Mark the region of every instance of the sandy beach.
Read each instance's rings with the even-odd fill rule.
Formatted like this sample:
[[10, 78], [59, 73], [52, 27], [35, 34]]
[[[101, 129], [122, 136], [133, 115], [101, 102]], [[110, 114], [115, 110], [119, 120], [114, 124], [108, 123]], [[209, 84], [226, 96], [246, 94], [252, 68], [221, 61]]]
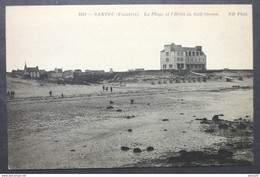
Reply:
[[[253, 165], [253, 82], [252, 77], [242, 81], [226, 82], [215, 80], [209, 80], [204, 83], [173, 83], [152, 85], [148, 83], [126, 83], [124, 87], [116, 84], [110, 84], [113, 88], [113, 92], [108, 91], [102, 92], [102, 85], [68, 85], [42, 84], [32, 81], [29, 84], [25, 82], [20, 84], [9, 82], [6, 89], [16, 89], [16, 99], [7, 100], [8, 114], [8, 156], [10, 169], [54, 169], [77, 168], [112, 168], [135, 167], [163, 167], [186, 166], [235, 165]], [[213, 115], [219, 115], [219, 121], [212, 121]], [[48, 96], [48, 90], [53, 90], [53, 97]], [[65, 97], [61, 98], [60, 93], [64, 93]], [[130, 99], [134, 99], [134, 103], [132, 105]]]

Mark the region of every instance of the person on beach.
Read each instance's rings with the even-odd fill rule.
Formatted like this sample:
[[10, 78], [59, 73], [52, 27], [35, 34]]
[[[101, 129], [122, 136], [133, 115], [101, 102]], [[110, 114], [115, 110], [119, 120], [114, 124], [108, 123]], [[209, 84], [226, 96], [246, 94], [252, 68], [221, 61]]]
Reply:
[[50, 97], [52, 97], [52, 91], [49, 92]]
[[113, 90], [113, 88], [111, 86], [110, 89], [111, 93]]
[[105, 86], [103, 84], [103, 88], [102, 86], [103, 89], [103, 93], [105, 90]]
[[10, 92], [8, 90], [7, 95], [7, 97], [10, 98]]
[[13, 91], [10, 91], [10, 99], [12, 99], [13, 95]]
[[15, 92], [13, 91], [11, 91], [11, 98], [14, 98]]
[[106, 88], [106, 91], [108, 91], [108, 85]]
[[62, 92], [61, 97], [64, 98], [64, 94]]

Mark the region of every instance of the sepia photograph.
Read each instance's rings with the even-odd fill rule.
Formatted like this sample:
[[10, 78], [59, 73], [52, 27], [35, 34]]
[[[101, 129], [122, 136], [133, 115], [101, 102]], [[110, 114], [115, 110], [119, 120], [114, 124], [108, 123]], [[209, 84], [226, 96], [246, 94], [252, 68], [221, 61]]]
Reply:
[[9, 170], [116, 168], [188, 167], [231, 166], [254, 166], [254, 157], [253, 70], [253, 44], [252, 5], [110, 5], [6, 6], [6, 88], [8, 151], [8, 166]]

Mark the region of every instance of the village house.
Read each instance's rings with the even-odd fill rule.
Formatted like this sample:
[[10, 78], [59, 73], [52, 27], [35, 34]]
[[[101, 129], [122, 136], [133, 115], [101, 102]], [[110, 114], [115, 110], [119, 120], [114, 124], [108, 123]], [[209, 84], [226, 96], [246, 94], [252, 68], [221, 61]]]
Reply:
[[47, 78], [48, 77], [47, 72], [46, 70], [39, 70], [40, 76], [40, 78]]
[[15, 77], [18, 76], [23, 76], [24, 72], [24, 70], [16, 69], [18, 70], [12, 70], [11, 74], [13, 74], [11, 75]]
[[103, 70], [85, 70], [85, 73], [88, 74], [103, 74], [106, 72]]
[[143, 68], [136, 68], [135, 71], [145, 71], [145, 69]]
[[81, 69], [75, 69], [74, 72], [74, 78], [76, 78], [83, 75], [83, 73]]
[[202, 46], [188, 47], [183, 47], [180, 45], [176, 45], [173, 43], [169, 45], [164, 45], [164, 49], [160, 53], [160, 61], [161, 69], [164, 70], [170, 69], [183, 70], [206, 70], [206, 56], [204, 52], [202, 50]]
[[62, 73], [63, 75], [62, 70], [63, 69], [55, 68], [55, 70], [53, 71], [48, 72], [48, 78], [62, 78]]
[[25, 62], [24, 70], [23, 74], [24, 78], [40, 78], [40, 74], [38, 66], [34, 67], [27, 67], [27, 66]]
[[62, 77], [65, 79], [74, 78], [74, 71], [70, 70], [67, 70], [62, 73]]

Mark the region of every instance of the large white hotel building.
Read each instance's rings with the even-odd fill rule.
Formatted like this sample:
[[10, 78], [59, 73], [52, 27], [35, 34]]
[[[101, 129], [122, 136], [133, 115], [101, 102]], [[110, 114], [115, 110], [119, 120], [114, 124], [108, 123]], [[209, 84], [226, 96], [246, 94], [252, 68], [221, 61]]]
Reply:
[[164, 70], [170, 69], [181, 70], [206, 70], [206, 56], [202, 50], [202, 46], [188, 47], [183, 47], [180, 45], [176, 45], [173, 43], [169, 45], [164, 45], [164, 49], [160, 53], [160, 59], [161, 69]]

